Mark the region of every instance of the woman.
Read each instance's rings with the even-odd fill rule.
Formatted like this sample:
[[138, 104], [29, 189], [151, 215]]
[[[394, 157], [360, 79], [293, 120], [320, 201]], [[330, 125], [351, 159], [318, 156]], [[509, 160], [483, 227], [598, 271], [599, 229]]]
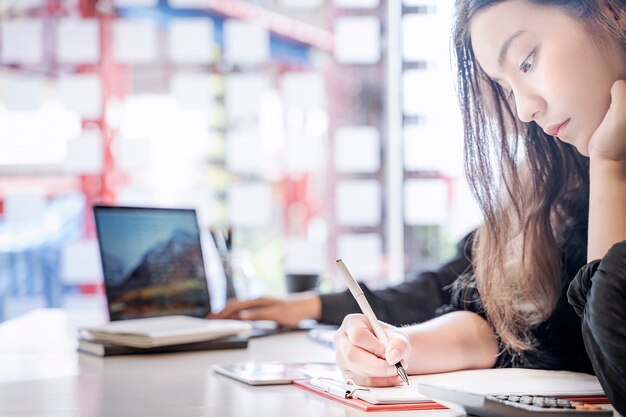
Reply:
[[612, 403], [621, 414], [626, 414], [626, 82], [626, 4], [623, 0], [459, 0], [454, 40], [458, 64], [459, 94], [464, 115], [466, 167], [474, 192], [482, 208], [485, 221], [473, 239], [472, 271], [457, 278], [448, 313], [425, 323], [398, 329], [388, 325], [389, 341], [386, 346], [376, 339], [362, 315], [348, 315], [336, 335], [337, 361], [345, 376], [365, 385], [394, 385], [400, 383], [394, 364], [401, 360], [409, 374], [508, 366], [595, 372]]

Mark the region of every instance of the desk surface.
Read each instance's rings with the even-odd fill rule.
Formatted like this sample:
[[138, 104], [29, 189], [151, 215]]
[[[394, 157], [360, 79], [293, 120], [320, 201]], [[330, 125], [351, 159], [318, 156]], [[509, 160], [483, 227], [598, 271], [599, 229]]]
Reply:
[[114, 417], [138, 416], [145, 417], [174, 416], [178, 417], [213, 416], [217, 417], [362, 416], [376, 417], [417, 415], [439, 417], [458, 417], [458, 413], [446, 410], [417, 412], [367, 413], [343, 405], [291, 386], [253, 387], [214, 373], [211, 369], [212, 364], [251, 361], [334, 361], [334, 350], [309, 340], [303, 331], [252, 339], [247, 349], [151, 355], [136, 355], [102, 358], [76, 353], [75, 333], [78, 326], [97, 323], [101, 315], [88, 313], [70, 316], [63, 311], [41, 309], [0, 324], [0, 416], [41, 417], [109, 416]]

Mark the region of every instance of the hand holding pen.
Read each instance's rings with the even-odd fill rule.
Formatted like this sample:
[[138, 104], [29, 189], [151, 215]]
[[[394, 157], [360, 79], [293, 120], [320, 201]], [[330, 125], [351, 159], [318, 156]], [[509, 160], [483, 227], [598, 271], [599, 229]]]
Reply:
[[[409, 356], [411, 348], [407, 337], [392, 326], [385, 325], [377, 320], [359, 285], [349, 272], [342, 261], [338, 259], [337, 267], [344, 278], [351, 292], [364, 314], [347, 316], [335, 337], [335, 341], [337, 356], [337, 362], [345, 377], [352, 379], [359, 385], [382, 386], [397, 385], [399, 376], [408, 385], [408, 379], [400, 360]], [[392, 336], [388, 341], [387, 333], [383, 327], [393, 331]]]

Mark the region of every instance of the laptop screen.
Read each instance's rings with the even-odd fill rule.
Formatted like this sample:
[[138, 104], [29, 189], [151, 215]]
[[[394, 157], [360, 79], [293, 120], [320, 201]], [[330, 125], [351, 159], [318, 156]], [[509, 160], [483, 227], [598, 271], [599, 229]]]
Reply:
[[136, 318], [180, 314], [204, 318], [210, 311], [210, 302], [200, 240], [200, 235], [195, 209], [185, 209], [123, 207], [96, 205], [94, 209], [110, 321]]

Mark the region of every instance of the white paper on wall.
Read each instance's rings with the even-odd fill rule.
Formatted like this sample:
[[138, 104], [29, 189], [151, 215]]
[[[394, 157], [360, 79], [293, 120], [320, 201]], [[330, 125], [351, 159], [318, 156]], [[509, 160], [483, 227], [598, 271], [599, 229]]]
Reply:
[[281, 81], [281, 89], [284, 100], [285, 108], [290, 109], [295, 109], [308, 110], [326, 107], [326, 89], [323, 78], [320, 74], [310, 73], [292, 72], [283, 74]]
[[158, 0], [113, 0], [113, 5], [116, 7], [153, 7], [158, 5]]
[[353, 8], [370, 9], [378, 7], [379, 3], [379, 0], [334, 0], [334, 6], [341, 8]]
[[373, 173], [379, 170], [380, 164], [380, 139], [378, 129], [370, 126], [347, 126], [336, 129], [334, 140], [334, 157], [335, 167], [338, 172], [351, 173]]
[[226, 77], [225, 86], [225, 105], [228, 120], [234, 125], [241, 120], [258, 120], [263, 95], [269, 90], [270, 82], [267, 76], [260, 74], [231, 74]]
[[65, 160], [62, 167], [63, 172], [75, 174], [83, 174], [94, 175], [102, 173], [104, 153], [103, 150], [103, 141], [101, 133], [98, 129], [91, 129], [83, 132], [80, 137], [67, 141], [67, 151]]
[[41, 105], [43, 86], [42, 79], [38, 77], [24, 76], [17, 75], [15, 76], [5, 76], [3, 83], [3, 99], [5, 109], [11, 111], [37, 111]]
[[256, 24], [238, 20], [228, 20], [223, 23], [224, 45], [224, 57], [227, 62], [232, 64], [249, 65], [261, 64], [267, 61], [270, 56], [270, 35], [267, 29]]
[[285, 169], [287, 172], [296, 174], [310, 172], [318, 172], [323, 168], [326, 154], [326, 137], [312, 137], [304, 135], [291, 135], [288, 139], [286, 150], [286, 164]]
[[66, 64], [94, 64], [99, 62], [100, 58], [100, 43], [99, 24], [97, 19], [60, 19], [57, 28], [57, 46], [56, 50], [58, 62]]
[[144, 185], [131, 184], [124, 186], [120, 186], [117, 191], [116, 196], [116, 200], [119, 205], [130, 206], [148, 207], [153, 206], [162, 206], [163, 202], [159, 200], [155, 189]]
[[270, 225], [272, 217], [272, 199], [270, 186], [263, 183], [237, 183], [232, 185], [228, 191], [227, 200], [228, 212], [230, 220], [234, 228], [246, 228], [265, 227]]
[[213, 22], [207, 18], [178, 18], [171, 21], [168, 27], [168, 54], [171, 61], [180, 64], [204, 64], [212, 62], [214, 57], [213, 26]]
[[114, 22], [113, 31], [113, 50], [115, 59], [120, 63], [131, 64], [151, 63], [156, 60], [158, 55], [157, 48], [157, 29], [156, 25], [153, 21], [145, 19], [137, 20], [119, 19]]
[[226, 154], [225, 159], [227, 168], [231, 171], [236, 173], [259, 174], [263, 168], [264, 162], [264, 150], [259, 135], [258, 129], [239, 129], [229, 131], [226, 136]]
[[381, 26], [380, 21], [377, 17], [371, 16], [360, 16], [356, 17], [344, 17], [336, 19], [334, 25], [334, 57], [337, 62], [345, 64], [373, 64], [379, 62], [381, 51], [381, 45], [380, 36]]
[[324, 268], [325, 260], [323, 244], [306, 238], [307, 237], [290, 237], [285, 240], [285, 248], [284, 269], [285, 273], [320, 273]]
[[89, 119], [96, 119], [100, 117], [102, 112], [102, 89], [100, 76], [96, 74], [86, 74], [82, 73], [78, 74], [63, 75], [59, 77], [58, 86], [61, 99], [65, 107], [69, 110], [77, 112], [81, 117]]
[[415, 7], [420, 6], [432, 6], [434, 7], [442, 3], [440, 0], [403, 0], [403, 4], [407, 6]]
[[42, 221], [45, 214], [46, 204], [46, 195], [43, 189], [34, 188], [26, 190], [7, 190], [4, 194], [3, 198], [4, 212], [4, 220], [8, 225], [17, 224], [37, 224]]
[[207, 4], [206, 0], [168, 0], [169, 5], [173, 8], [206, 8]]
[[405, 115], [413, 116], [424, 115], [430, 112], [431, 107], [438, 105], [439, 100], [439, 79], [434, 76], [433, 72], [425, 70], [408, 70], [403, 73], [402, 80], [402, 107]]
[[420, 13], [404, 15], [402, 19], [402, 53], [404, 60], [408, 62], [421, 61], [434, 61], [441, 53], [439, 49], [441, 45], [437, 42], [433, 42], [433, 38], [438, 31], [437, 26], [440, 22], [431, 14]]
[[281, 0], [280, 2], [281, 6], [288, 8], [301, 9], [312, 9], [321, 7], [324, 3], [324, 0]]
[[208, 112], [210, 109], [214, 100], [213, 84], [209, 74], [199, 72], [195, 73], [189, 72], [180, 72], [173, 75], [170, 81], [170, 92], [175, 97], [177, 102], [180, 107], [188, 109], [201, 109]]
[[21, 11], [30, 9], [34, 8], [38, 8], [43, 6], [46, 4], [46, 0], [19, 0], [19, 2], [15, 2], [12, 6]]
[[115, 148], [116, 162], [121, 169], [125, 171], [133, 171], [147, 168], [150, 166], [152, 150], [152, 142], [148, 139], [130, 139], [122, 137], [115, 142]]
[[338, 224], [345, 226], [376, 226], [380, 224], [381, 220], [381, 206], [382, 204], [380, 183], [376, 180], [347, 180], [338, 182], [336, 189], [336, 220]]
[[414, 179], [405, 181], [404, 192], [404, 201], [405, 223], [408, 225], [439, 225], [444, 224], [449, 214], [448, 193], [448, 186], [447, 182], [441, 179]]
[[65, 244], [62, 249], [61, 262], [61, 278], [63, 283], [68, 284], [89, 284], [102, 282], [102, 269], [98, 244], [96, 239], [85, 239]]
[[78, 137], [82, 130], [81, 121], [76, 113], [66, 110], [60, 101], [50, 100], [42, 104], [42, 111], [4, 111], [0, 106], [0, 164], [13, 166], [22, 165], [59, 165], [64, 161], [68, 139]]
[[381, 278], [382, 270], [382, 241], [380, 235], [371, 233], [365, 233], [361, 234], [348, 234], [338, 236], [337, 243], [337, 258], [342, 259], [353, 276], [359, 281], [363, 281]]
[[41, 19], [4, 19], [0, 27], [0, 61], [7, 64], [36, 64], [42, 61], [43, 57], [43, 23]]
[[[163, 121], [161, 117], [154, 117], [154, 115], [163, 115], [168, 113], [164, 108], [170, 104], [165, 102], [163, 96], [136, 94], [138, 95], [127, 95], [121, 105], [120, 118], [120, 133], [122, 137], [128, 138], [139, 139], [153, 137], [162, 130]], [[176, 108], [174, 100], [170, 97], [168, 97], [172, 103], [172, 107]]]
[[[456, 158], [451, 161], [450, 155], [457, 155], [451, 147], [454, 146], [446, 135], [447, 132], [440, 131], [428, 125], [417, 124], [404, 127], [404, 163], [406, 171], [432, 171], [447, 172], [449, 169], [449, 162], [455, 162]], [[462, 147], [461, 143], [455, 146]]]

